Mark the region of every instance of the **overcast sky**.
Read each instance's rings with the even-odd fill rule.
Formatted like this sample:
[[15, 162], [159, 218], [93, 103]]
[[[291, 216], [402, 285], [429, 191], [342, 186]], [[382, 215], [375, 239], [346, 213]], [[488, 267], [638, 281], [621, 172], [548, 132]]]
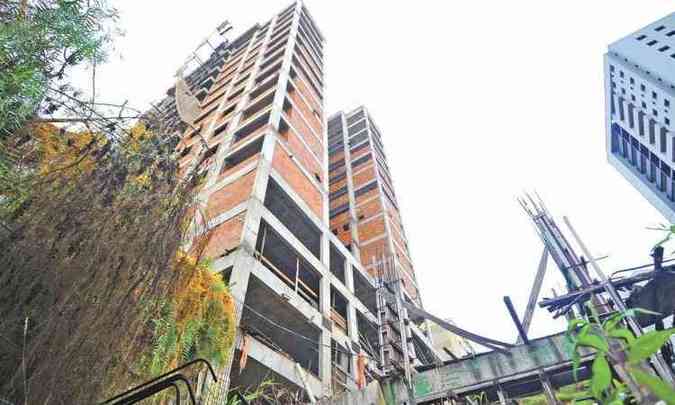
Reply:
[[[608, 44], [675, 10], [675, 0], [475, 1], [305, 1], [326, 39], [327, 113], [364, 104], [369, 108], [382, 133], [426, 309], [440, 316], [453, 318], [459, 326], [496, 338], [514, 340], [516, 335], [501, 298], [510, 294], [522, 313], [543, 246], [515, 199], [524, 190], [537, 190], [556, 216], [568, 215], [595, 255], [610, 254], [601, 264], [606, 272], [649, 262], [648, 252], [660, 236], [644, 228], [664, 220], [625, 180], [606, 163], [602, 58]], [[291, 2], [285, 0], [208, 1], [118, 0], [126, 36], [117, 41], [119, 55], [97, 72], [100, 99], [127, 100], [136, 107], [146, 107], [148, 102], [160, 99], [172, 82], [173, 73], [190, 51], [221, 21], [228, 18], [238, 32], [266, 20]], [[564, 327], [539, 310], [531, 330], [537, 335], [552, 333]], [[550, 288], [560, 283], [559, 272], [550, 261], [543, 296], [551, 296]]]

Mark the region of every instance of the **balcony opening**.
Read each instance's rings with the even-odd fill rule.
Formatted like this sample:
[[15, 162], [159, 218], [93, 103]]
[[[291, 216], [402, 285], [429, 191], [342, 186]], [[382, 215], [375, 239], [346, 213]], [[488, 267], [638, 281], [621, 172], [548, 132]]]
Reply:
[[261, 128], [268, 124], [270, 116], [269, 111], [254, 120], [246, 124], [246, 125], [235, 132], [233, 142], [236, 143], [246, 138]]
[[237, 81], [233, 86], [233, 88], [237, 88], [242, 85], [249, 79], [250, 75], [250, 74], [251, 73], [247, 74]]
[[259, 229], [255, 255], [264, 265], [301, 298], [314, 308], [319, 310], [320, 286], [321, 275], [299, 254], [292, 248], [290, 244], [269, 225], [262, 221]]
[[[309, 322], [307, 317], [259, 278], [251, 276], [248, 283], [240, 327], [252, 340], [251, 345], [251, 353], [266, 351], [277, 352], [280, 361], [286, 360], [290, 366], [296, 362], [313, 376], [318, 378], [319, 372], [319, 349], [321, 330]], [[262, 346], [262, 350], [254, 350], [253, 345]], [[242, 372], [247, 372], [249, 365]], [[266, 376], [262, 375], [261, 380]], [[278, 326], [283, 325], [283, 329]], [[239, 374], [235, 372], [231, 375]]]
[[263, 82], [270, 77], [278, 72], [281, 67], [282, 63], [283, 62], [280, 62], [268, 69], [263, 71], [263, 66], [261, 66], [260, 72], [255, 81], [256, 85]]
[[348, 390], [348, 378], [351, 373], [351, 354], [348, 349], [334, 340], [331, 340], [331, 350], [332, 354], [331, 358], [333, 367], [332, 368], [332, 383], [335, 393], [340, 393]]
[[357, 269], [353, 267], [354, 292], [355, 296], [362, 302], [373, 316], [377, 316], [377, 298], [376, 289], [366, 277]]
[[331, 241], [330, 244], [330, 269], [331, 273], [337, 277], [345, 285], [345, 258], [339, 251]]
[[225, 160], [221, 173], [228, 171], [247, 161], [254, 156], [260, 153], [262, 149], [263, 141], [263, 137], [247, 145], [235, 152], [228, 156]]
[[[282, 59], [284, 53], [282, 49], [281, 51], [276, 54], [268, 58], [265, 58], [263, 64], [262, 62], [259, 68], [259, 72], [266, 72], [264, 73], [272, 72], [276, 72], [281, 66], [283, 61]], [[274, 66], [270, 68], [273, 64]]]
[[345, 297], [340, 294], [332, 285], [331, 287], [330, 297], [331, 301], [331, 319], [333, 322], [333, 327], [334, 331], [336, 328], [341, 331], [346, 335], [348, 335], [347, 310], [347, 301]]
[[266, 82], [261, 84], [250, 93], [250, 97], [252, 101], [264, 93], [268, 91], [276, 85], [278, 81], [278, 76], [276, 77], [271, 79]]
[[267, 187], [264, 205], [292, 233], [316, 258], [320, 258], [321, 231], [283, 189], [276, 181], [270, 179]]
[[241, 87], [232, 94], [228, 96], [227, 101], [229, 102], [237, 98], [243, 94], [245, 90], [245, 87]]
[[274, 93], [272, 93], [267, 96], [248, 106], [243, 112], [242, 121], [246, 121], [251, 117], [257, 114], [264, 109], [270, 107], [274, 99]]
[[223, 117], [227, 117], [235, 111], [236, 107], [236, 103], [233, 104], [223, 112], [221, 116]]

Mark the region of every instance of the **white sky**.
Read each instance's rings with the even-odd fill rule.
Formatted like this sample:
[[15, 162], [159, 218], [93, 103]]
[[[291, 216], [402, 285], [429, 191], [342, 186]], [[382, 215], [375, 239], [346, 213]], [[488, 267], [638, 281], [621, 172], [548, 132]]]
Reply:
[[[675, 0], [473, 1], [307, 1], [308, 7], [326, 38], [327, 113], [366, 104], [381, 129], [426, 308], [439, 316], [453, 318], [459, 326], [496, 338], [515, 340], [516, 333], [501, 298], [511, 294], [519, 312], [523, 312], [542, 246], [515, 199], [523, 190], [538, 190], [555, 216], [568, 215], [595, 255], [611, 254], [601, 265], [607, 271], [649, 262], [648, 252], [659, 236], [644, 228], [664, 220], [628, 183], [606, 163], [602, 57], [607, 44], [675, 10]], [[286, 0], [207, 1], [118, 0], [126, 36], [116, 42], [122, 54], [97, 71], [99, 98], [114, 101], [130, 100], [131, 105], [144, 108], [150, 101], [160, 99], [172, 82], [173, 73], [191, 49], [221, 21], [228, 18], [239, 32], [258, 22], [264, 22], [291, 2]], [[536, 336], [557, 331], [564, 327], [539, 309], [531, 329]], [[544, 295], [562, 278], [550, 260]]]

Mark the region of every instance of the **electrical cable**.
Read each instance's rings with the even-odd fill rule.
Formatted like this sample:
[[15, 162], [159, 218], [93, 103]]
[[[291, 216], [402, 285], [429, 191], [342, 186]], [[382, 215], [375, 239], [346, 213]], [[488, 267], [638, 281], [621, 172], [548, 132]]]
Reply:
[[[252, 312], [256, 315], [275, 327], [282, 330], [287, 333], [322, 347], [329, 347], [334, 351], [349, 355], [354, 355], [355, 353], [342, 350], [335, 348], [331, 345], [321, 344], [323, 343], [318, 342], [311, 338], [294, 331], [284, 326], [279, 324], [267, 317], [263, 315], [254, 309], [250, 306], [238, 299], [234, 297], [231, 298], [235, 301]], [[319, 353], [319, 350], [312, 346], [309, 347], [318, 353]], [[378, 360], [370, 356], [365, 354], [363, 355], [373, 360]]]

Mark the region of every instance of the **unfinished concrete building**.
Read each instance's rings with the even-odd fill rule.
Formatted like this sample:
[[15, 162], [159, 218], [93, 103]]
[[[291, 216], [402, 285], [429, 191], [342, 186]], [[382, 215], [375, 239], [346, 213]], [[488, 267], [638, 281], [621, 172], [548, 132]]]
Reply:
[[[223, 371], [230, 376], [229, 387], [256, 387], [263, 379], [271, 378], [291, 389], [305, 392], [308, 387], [316, 397], [328, 396], [340, 390], [354, 388], [358, 353], [365, 353], [368, 359], [367, 375], [381, 374], [375, 281], [329, 229], [328, 222], [328, 159], [324, 112], [323, 37], [303, 3], [295, 3], [266, 22], [250, 29], [216, 53], [223, 61], [211, 61], [206, 70], [207, 84], [197, 83], [200, 89], [208, 88], [201, 100], [201, 113], [177, 146], [182, 171], [195, 170], [204, 178], [199, 197], [204, 203], [210, 237], [205, 254], [213, 260], [213, 268], [227, 278], [237, 304], [238, 338], [231, 369]], [[238, 368], [245, 340], [247, 359], [245, 369]], [[193, 160], [199, 155], [208, 157], [199, 167], [193, 167]], [[161, 104], [171, 111], [173, 107], [170, 98]]]
[[330, 201], [330, 224], [332, 231], [356, 257], [359, 257], [371, 275], [376, 275], [379, 261], [382, 256], [394, 256], [397, 268], [401, 270], [406, 295], [411, 301], [420, 302], [419, 290], [395, 193], [380, 131], [365, 107], [361, 106], [348, 113], [338, 112], [328, 120], [328, 130]]
[[[194, 169], [201, 178], [199, 196], [208, 220], [206, 229], [210, 237], [204, 254], [212, 260], [214, 271], [221, 272], [228, 282], [237, 305], [238, 335], [230, 365], [221, 371], [225, 381], [221, 386], [221, 395], [228, 387], [244, 389], [258, 386], [263, 380], [271, 378], [289, 389], [323, 398], [357, 386], [358, 357], [367, 358], [366, 381], [397, 369], [410, 368], [426, 359], [436, 359], [430, 342], [414, 323], [409, 324], [404, 310], [396, 310], [398, 326], [384, 327], [392, 313], [387, 308], [393, 305], [383, 297], [381, 280], [374, 277], [374, 263], [362, 260], [357, 243], [350, 246], [344, 236], [331, 232], [333, 200], [340, 199], [329, 193], [329, 157], [324, 104], [324, 38], [304, 5], [298, 1], [266, 22], [250, 28], [237, 38], [215, 47], [211, 57], [188, 76], [186, 82], [200, 101], [200, 114], [185, 130], [176, 120], [177, 113], [172, 91], [158, 106], [168, 123], [183, 134], [177, 146], [181, 174]], [[370, 244], [364, 243], [364, 252], [390, 253], [406, 243], [398, 215], [387, 220], [390, 250], [369, 249]], [[403, 255], [395, 261], [406, 271], [404, 299], [420, 302], [406, 247]], [[239, 367], [242, 356], [246, 358], [245, 367]], [[352, 187], [348, 198], [356, 198]], [[369, 231], [366, 222], [363, 241]], [[381, 209], [391, 206], [381, 202]]]
[[422, 304], [405, 233], [380, 131], [366, 108], [362, 106], [346, 113], [341, 111], [334, 114], [328, 119], [329, 184], [330, 224], [331, 230], [362, 264], [379, 285], [386, 287], [381, 294], [380, 317], [382, 324], [383, 346], [382, 353], [386, 372], [398, 367], [404, 371], [406, 364], [417, 365], [430, 363], [445, 356], [434, 350], [420, 319], [408, 319], [406, 312], [392, 296], [419, 306]]

